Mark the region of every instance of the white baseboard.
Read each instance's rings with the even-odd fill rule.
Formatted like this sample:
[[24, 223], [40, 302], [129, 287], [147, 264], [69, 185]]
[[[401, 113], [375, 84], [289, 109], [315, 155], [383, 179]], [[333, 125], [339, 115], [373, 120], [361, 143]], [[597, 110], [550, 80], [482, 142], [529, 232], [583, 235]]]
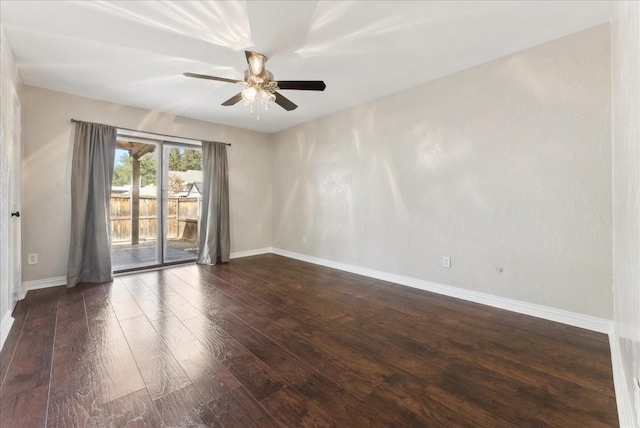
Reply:
[[615, 391], [620, 427], [629, 428], [640, 426], [634, 419], [633, 391], [629, 391], [627, 378], [622, 358], [619, 337], [614, 326], [609, 335], [609, 339], [611, 352], [612, 367]]
[[[272, 253], [299, 260], [394, 283], [490, 306], [578, 327], [602, 333], [609, 334], [612, 328], [612, 321], [608, 320], [549, 307], [520, 301], [436, 283], [419, 279], [333, 261], [277, 248], [267, 247], [264, 248], [231, 253], [230, 258], [232, 259]], [[56, 277], [39, 280], [23, 282], [23, 297], [30, 290], [66, 285], [66, 277]]]
[[[23, 292], [21, 298], [22, 300], [28, 291], [33, 290], [66, 285], [67, 281], [66, 277], [63, 276], [59, 277], [47, 278], [39, 280], [27, 281], [23, 282], [22, 288]], [[232, 259], [272, 253], [272, 247], [266, 247], [266, 248], [230, 253], [230, 258]], [[155, 267], [148, 269], [149, 271], [161, 269], [164, 267]], [[133, 272], [127, 272], [114, 275], [117, 276], [124, 274], [130, 274]]]
[[482, 304], [544, 319], [574, 326], [606, 334], [610, 333], [613, 321], [609, 320], [516, 300], [450, 286], [418, 279], [338, 262], [276, 248], [273, 248], [273, 253], [287, 257], [352, 273], [399, 284], [460, 299]]
[[24, 298], [28, 291], [64, 285], [68, 282], [66, 277], [62, 276], [63, 277], [56, 277], [43, 279], [39, 280], [27, 281], [23, 282], [22, 286], [23, 294], [21, 297]]
[[233, 259], [246, 257], [265, 254], [269, 254], [273, 252], [273, 248], [271, 247], [266, 247], [260, 249], [250, 250], [238, 252], [234, 252], [230, 254], [230, 259]]
[[0, 350], [1, 350], [7, 338], [12, 325], [13, 325], [14, 319], [11, 315], [11, 311], [7, 311], [0, 322]]

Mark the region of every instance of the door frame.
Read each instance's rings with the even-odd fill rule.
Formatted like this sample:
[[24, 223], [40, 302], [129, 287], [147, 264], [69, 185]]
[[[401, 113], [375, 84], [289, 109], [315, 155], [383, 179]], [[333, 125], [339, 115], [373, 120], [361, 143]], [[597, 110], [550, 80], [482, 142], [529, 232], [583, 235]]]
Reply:
[[2, 85], [0, 89], [3, 114], [0, 123], [0, 219], [0, 263], [3, 267], [0, 271], [0, 349], [2, 347], [14, 320], [11, 315], [17, 301], [23, 297], [21, 275], [20, 218], [11, 217], [12, 210], [20, 211], [21, 167], [21, 104], [13, 82], [7, 79], [2, 81]]
[[[22, 112], [20, 100], [14, 86], [12, 84], [11, 103], [11, 132], [9, 140], [9, 148], [11, 149], [10, 170], [9, 196], [10, 212], [21, 212], [22, 155], [21, 157]], [[10, 263], [10, 268], [9, 273], [12, 286], [10, 290], [10, 295], [11, 309], [13, 309], [19, 300], [23, 299], [25, 294], [22, 285], [22, 261], [21, 216], [16, 217], [12, 216], [10, 221], [9, 244], [10, 250], [9, 257], [14, 259]]]
[[118, 129], [117, 138], [122, 140], [149, 144], [156, 146], [156, 160], [157, 164], [156, 173], [156, 186], [157, 190], [156, 199], [157, 203], [156, 214], [156, 249], [157, 259], [155, 264], [147, 264], [139, 267], [127, 266], [113, 271], [117, 274], [155, 269], [166, 266], [187, 263], [192, 261], [166, 261], [167, 245], [166, 233], [167, 229], [167, 211], [168, 195], [169, 191], [168, 186], [169, 159], [165, 151], [166, 148], [178, 148], [194, 150], [202, 150], [202, 142], [199, 140], [169, 136], [165, 136], [158, 134], [151, 134], [140, 131], [134, 131], [126, 129]]

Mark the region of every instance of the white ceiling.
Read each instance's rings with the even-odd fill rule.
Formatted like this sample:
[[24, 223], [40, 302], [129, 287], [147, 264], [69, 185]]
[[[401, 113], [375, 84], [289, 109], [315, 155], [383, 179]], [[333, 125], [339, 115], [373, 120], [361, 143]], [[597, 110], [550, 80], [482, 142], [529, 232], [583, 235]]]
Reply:
[[[594, 1], [409, 1], [330, 2], [326, 1], [153, 2], [149, 1], [2, 1], [0, 5], [0, 22], [5, 29], [24, 83], [55, 90], [265, 132], [275, 132], [389, 94], [609, 21], [611, 3]], [[259, 122], [250, 116], [243, 102], [229, 108], [219, 105], [243, 88], [234, 84], [183, 77], [184, 71], [240, 79], [247, 66], [243, 50], [254, 50], [269, 56], [267, 67], [279, 80], [324, 80], [327, 86], [325, 92], [281, 91], [300, 107], [288, 113], [277, 106], [263, 113]]]

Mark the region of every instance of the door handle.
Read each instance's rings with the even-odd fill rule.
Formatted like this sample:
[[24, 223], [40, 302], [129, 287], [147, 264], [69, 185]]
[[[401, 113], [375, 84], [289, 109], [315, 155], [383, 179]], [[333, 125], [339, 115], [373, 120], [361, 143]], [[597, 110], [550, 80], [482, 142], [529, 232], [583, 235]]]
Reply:
[[11, 213], [11, 217], [15, 217], [14, 216], [19, 218], [20, 216], [20, 212], [18, 211]]

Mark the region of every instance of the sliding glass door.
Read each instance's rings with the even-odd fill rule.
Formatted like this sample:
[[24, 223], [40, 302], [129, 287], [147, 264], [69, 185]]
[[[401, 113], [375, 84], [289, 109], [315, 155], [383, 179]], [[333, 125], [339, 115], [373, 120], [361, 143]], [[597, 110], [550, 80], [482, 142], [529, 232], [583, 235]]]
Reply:
[[111, 252], [114, 271], [132, 270], [175, 263], [194, 261], [196, 257], [198, 228], [200, 208], [200, 190], [202, 186], [201, 153], [200, 147], [160, 141], [147, 138], [119, 136], [115, 158], [112, 194], [110, 204], [112, 243]]
[[166, 181], [163, 204], [165, 221], [164, 262], [169, 263], [195, 261], [197, 252], [198, 240], [198, 227], [201, 203], [202, 173], [200, 148], [190, 148], [173, 144], [164, 144], [164, 172], [163, 176]]

